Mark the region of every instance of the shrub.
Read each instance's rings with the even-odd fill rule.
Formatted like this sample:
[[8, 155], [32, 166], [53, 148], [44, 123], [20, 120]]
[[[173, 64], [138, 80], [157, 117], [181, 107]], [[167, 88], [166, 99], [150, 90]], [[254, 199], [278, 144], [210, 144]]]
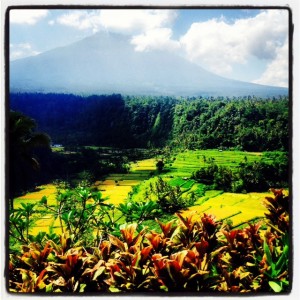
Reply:
[[161, 173], [165, 165], [163, 161], [161, 160], [159, 160], [156, 164], [156, 168], [159, 173]]
[[159, 176], [152, 191], [155, 196], [156, 199], [158, 204], [163, 211], [169, 213], [174, 213], [182, 209], [186, 208], [190, 206], [194, 203], [196, 197], [184, 198], [182, 194], [183, 194], [178, 186], [172, 187], [169, 183], [165, 181], [160, 177]]
[[150, 200], [149, 200], [142, 202], [135, 202], [131, 200], [130, 200], [124, 203], [119, 204], [117, 208], [123, 215], [125, 218], [126, 222], [136, 222], [139, 224], [146, 220], [153, 219], [160, 216], [162, 212], [157, 202]]
[[229, 167], [219, 166], [212, 162], [206, 167], [203, 167], [193, 173], [192, 178], [201, 183], [208, 185], [214, 185], [214, 188], [234, 192], [242, 192], [265, 191], [272, 187], [283, 186], [288, 186], [288, 159], [283, 156], [279, 158], [283, 160], [281, 162], [279, 159], [274, 161], [273, 165], [263, 162], [265, 161], [240, 163], [238, 170], [232, 171]]
[[210, 215], [192, 215], [185, 217], [177, 212], [177, 222], [171, 221], [165, 224], [157, 220], [162, 232], [139, 230], [137, 223], [123, 225], [120, 229], [120, 236], [108, 234], [106, 239], [102, 239], [96, 247], [71, 247], [72, 240], [66, 231], [60, 238], [59, 244], [49, 239], [42, 247], [34, 243], [22, 247], [22, 255], [11, 254], [9, 262], [9, 288], [11, 292], [70, 292], [74, 293], [89, 292], [104, 292], [108, 293], [121, 292], [237, 292], [245, 293], [254, 292], [289, 292], [289, 270], [288, 266], [289, 252], [288, 227], [288, 197], [283, 195], [283, 191], [273, 190], [275, 197], [266, 197], [266, 204], [269, 212], [266, 216], [269, 221], [266, 233], [261, 231], [262, 223], [250, 224], [242, 229], [230, 229], [227, 225], [223, 225]]

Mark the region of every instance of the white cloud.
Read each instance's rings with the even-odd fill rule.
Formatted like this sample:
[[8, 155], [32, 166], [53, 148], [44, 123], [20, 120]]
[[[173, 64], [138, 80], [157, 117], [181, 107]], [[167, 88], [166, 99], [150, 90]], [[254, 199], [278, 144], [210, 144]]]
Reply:
[[57, 23], [67, 26], [73, 27], [76, 28], [80, 30], [85, 30], [90, 29], [94, 32], [98, 30], [101, 25], [100, 22], [100, 12], [98, 11], [91, 11], [91, 12], [79, 10], [77, 11], [73, 11], [69, 13], [63, 15], [57, 18]]
[[145, 32], [145, 33], [138, 35], [134, 36], [131, 41], [131, 43], [135, 45], [135, 50], [138, 51], [144, 51], [156, 49], [163, 49], [171, 51], [180, 48], [180, 43], [177, 41], [171, 39], [172, 34], [172, 30], [169, 28], [156, 28]]
[[169, 24], [174, 20], [177, 14], [174, 10], [155, 10], [133, 9], [104, 9], [100, 10], [93, 10], [89, 11], [87, 10], [73, 11], [58, 17], [57, 22], [60, 24], [73, 27], [82, 30], [90, 29], [94, 32], [102, 29], [103, 30], [118, 32], [122, 33], [135, 34], [147, 31], [155, 28], [159, 28]]
[[228, 24], [224, 18], [219, 19], [213, 19], [205, 22], [193, 23], [187, 33], [181, 37], [180, 41], [188, 59], [218, 74], [228, 76], [233, 68], [234, 64], [245, 64], [249, 61], [251, 57], [257, 57], [258, 59], [271, 60], [277, 56], [278, 49], [281, 48], [288, 35], [288, 15], [286, 10], [266, 10], [251, 18], [240, 19]]
[[22, 24], [33, 25], [37, 23], [40, 20], [44, 18], [48, 15], [48, 10], [40, 9], [12, 9], [10, 12], [10, 22], [16, 24]]
[[127, 33], [132, 33], [143, 32], [158, 28], [164, 27], [171, 24], [173, 22], [177, 15], [176, 11], [172, 10], [155, 10], [133, 9], [120, 9], [118, 10], [102, 10], [100, 14], [101, 14], [101, 22], [102, 26], [108, 30]]
[[56, 22], [63, 25], [73, 27], [82, 30], [90, 30], [96, 32], [102, 30], [133, 35], [131, 43], [135, 45], [135, 51], [143, 51], [153, 49], [172, 49], [179, 48], [179, 42], [177, 41], [171, 40], [172, 32], [171, 28], [166, 28], [165, 26], [171, 25], [177, 16], [177, 12], [174, 10], [164, 10], [126, 9], [101, 9], [103, 10], [81, 11], [83, 10], [73, 11], [57, 18]]
[[229, 73], [232, 69], [231, 64], [236, 63], [245, 63], [245, 59], [242, 54], [243, 43], [241, 43], [240, 38], [233, 29], [231, 25], [227, 24], [223, 21], [219, 21], [215, 19], [204, 22], [191, 24], [192, 25], [188, 31], [180, 40], [182, 46], [185, 50], [188, 59], [201, 65], [216, 73], [223, 74]]
[[41, 53], [33, 49], [31, 45], [28, 43], [22, 43], [20, 44], [10, 44], [10, 60], [14, 60], [30, 56], [33, 56], [38, 54]]
[[235, 23], [240, 29], [241, 34], [244, 33], [246, 38], [245, 45], [245, 52], [249, 54], [253, 55], [261, 59], [273, 59], [276, 54], [277, 48], [282, 46], [287, 38], [288, 32], [288, 14], [286, 10], [267, 10], [269, 11], [264, 11], [253, 18], [239, 20]]
[[285, 44], [281, 47], [276, 49], [276, 54], [274, 60], [271, 61], [267, 67], [267, 68], [260, 78], [252, 82], [261, 84], [279, 86], [284, 87], [288, 87], [288, 70], [289, 72], [288, 65], [288, 40], [286, 40]]

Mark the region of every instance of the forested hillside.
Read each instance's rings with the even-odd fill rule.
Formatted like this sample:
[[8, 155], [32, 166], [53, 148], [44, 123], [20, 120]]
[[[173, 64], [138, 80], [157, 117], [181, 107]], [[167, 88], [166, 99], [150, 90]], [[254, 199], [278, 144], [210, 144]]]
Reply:
[[118, 94], [86, 97], [64, 94], [21, 93], [23, 94], [11, 94], [9, 106], [13, 110], [20, 111], [36, 120], [39, 130], [46, 132], [50, 135], [53, 143], [63, 144], [64, 146], [83, 145], [111, 146], [124, 148], [137, 147], [155, 147], [168, 146], [193, 149], [232, 148], [250, 151], [283, 150], [288, 150], [289, 132], [289, 99], [284, 97], [269, 99], [263, 99], [254, 97], [234, 98], [193, 98], [122, 96]]

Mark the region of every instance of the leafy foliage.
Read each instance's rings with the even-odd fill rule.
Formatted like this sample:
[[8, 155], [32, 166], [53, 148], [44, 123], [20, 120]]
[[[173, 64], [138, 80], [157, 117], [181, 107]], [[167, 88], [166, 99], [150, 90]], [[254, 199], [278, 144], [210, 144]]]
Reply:
[[11, 109], [19, 110], [35, 119], [43, 131], [48, 132], [55, 142], [67, 145], [87, 145], [110, 146], [123, 148], [134, 147], [155, 147], [168, 146], [184, 149], [205, 149], [226, 148], [230, 147], [248, 151], [288, 150], [288, 128], [289, 102], [287, 98], [262, 99], [254, 97], [234, 98], [204, 98], [200, 97], [186, 98], [135, 96], [107, 95], [85, 97], [65, 94], [23, 94], [10, 94]]
[[35, 219], [33, 215], [34, 215], [35, 211], [35, 206], [37, 205], [30, 203], [21, 203], [21, 207], [17, 209], [11, 210], [9, 217], [9, 233], [11, 241], [14, 239], [18, 240], [20, 242], [24, 243], [28, 243], [32, 237], [29, 234], [29, 230], [32, 225], [34, 225]]
[[58, 243], [51, 240], [46, 241], [43, 246], [32, 243], [22, 247], [22, 255], [11, 254], [9, 262], [9, 287], [11, 292], [21, 292], [25, 293], [40, 292], [71, 292], [75, 293], [102, 292], [173, 292], [289, 292], [289, 268], [288, 264], [289, 254], [288, 227], [288, 197], [280, 190], [273, 190], [275, 197], [266, 199], [266, 204], [269, 210], [267, 217], [270, 223], [266, 232], [261, 230], [261, 223], [252, 224], [242, 229], [230, 229], [225, 225], [215, 221], [213, 216], [204, 214], [184, 217], [179, 213], [177, 222], [173, 221], [164, 224], [157, 220], [162, 232], [139, 230], [137, 223], [121, 225], [119, 236], [108, 234], [106, 239], [102, 239], [96, 247], [86, 247], [82, 246], [72, 247], [72, 240], [67, 231], [62, 235]]
[[154, 196], [158, 204], [163, 211], [169, 213], [174, 213], [191, 205], [192, 205], [195, 199], [191, 198], [188, 199], [182, 196], [183, 193], [179, 186], [172, 187], [168, 182], [164, 180], [160, 177], [158, 177], [154, 185], [150, 184], [150, 191]]
[[37, 126], [35, 121], [19, 112], [10, 111], [9, 118], [9, 129], [8, 133], [10, 162], [9, 169], [9, 197], [12, 210], [13, 208], [13, 198], [19, 193], [29, 188], [30, 179], [32, 180], [36, 178], [37, 174], [40, 169], [40, 164], [36, 155], [34, 155], [34, 149], [43, 147], [50, 148], [50, 138], [47, 134], [35, 131]]
[[283, 154], [280, 159], [275, 159], [272, 164], [266, 163], [262, 161], [250, 163], [248, 162], [240, 163], [238, 170], [234, 171], [229, 167], [223, 166], [219, 166], [213, 162], [206, 167], [201, 168], [192, 174], [192, 178], [207, 185], [213, 185], [215, 189], [220, 189], [226, 191], [239, 192], [248, 191], [246, 192], [259, 191], [265, 191], [272, 187], [284, 186], [288, 186], [288, 180], [289, 176], [288, 171], [288, 165], [287, 154]]
[[144, 202], [135, 202], [130, 200], [125, 203], [120, 203], [117, 208], [125, 217], [126, 222], [136, 222], [139, 224], [143, 222], [145, 220], [152, 219], [161, 215], [163, 213], [162, 212], [157, 202], [150, 200], [148, 200]]
[[162, 160], [159, 160], [156, 164], [157, 171], [160, 173], [161, 173], [163, 169], [165, 164], [164, 163]]

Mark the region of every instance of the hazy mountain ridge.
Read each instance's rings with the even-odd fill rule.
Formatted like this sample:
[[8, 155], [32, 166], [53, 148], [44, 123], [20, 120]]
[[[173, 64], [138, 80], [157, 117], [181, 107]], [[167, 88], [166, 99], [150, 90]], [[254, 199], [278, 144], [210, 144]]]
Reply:
[[105, 94], [118, 93], [130, 95], [147, 95], [210, 96], [243, 96], [252, 95], [266, 97], [288, 94], [288, 89], [284, 88], [266, 86], [227, 79], [214, 74], [172, 53], [164, 51], [154, 51], [138, 52], [134, 50], [134, 46], [130, 44], [129, 37], [110, 33], [99, 33], [67, 46], [54, 49], [35, 56], [13, 61], [10, 65], [10, 92], [53, 92], [93, 94]]

